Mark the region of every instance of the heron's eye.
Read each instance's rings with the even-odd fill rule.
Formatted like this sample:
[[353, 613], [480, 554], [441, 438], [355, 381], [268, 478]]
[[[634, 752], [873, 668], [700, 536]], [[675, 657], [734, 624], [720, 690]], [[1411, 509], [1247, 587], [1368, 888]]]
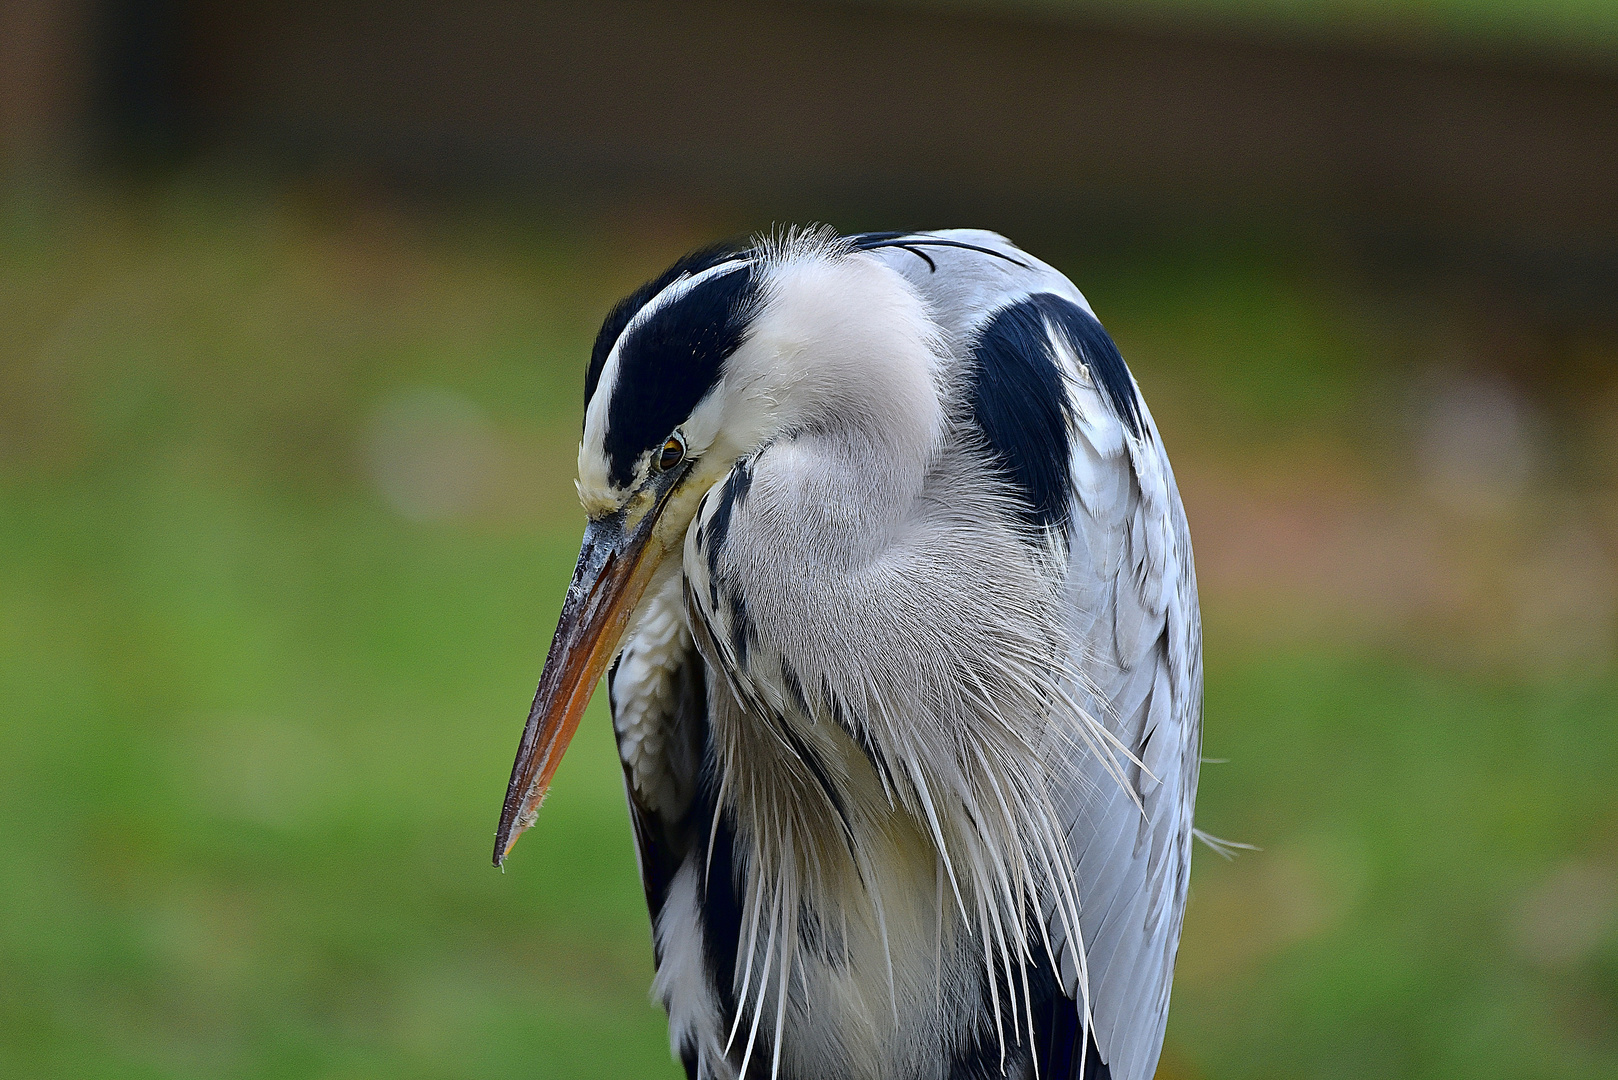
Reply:
[[685, 458], [687, 450], [683, 439], [677, 431], [667, 439], [660, 450], [657, 460], [657, 466], [660, 471], [666, 471], [679, 465]]

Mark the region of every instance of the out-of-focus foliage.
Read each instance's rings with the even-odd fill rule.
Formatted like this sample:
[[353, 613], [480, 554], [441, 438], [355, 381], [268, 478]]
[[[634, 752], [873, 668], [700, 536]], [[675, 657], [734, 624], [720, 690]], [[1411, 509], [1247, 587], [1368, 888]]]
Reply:
[[[532, 212], [389, 210], [377, 199], [173, 183], [141, 197], [38, 193], [0, 209], [0, 1074], [36, 1077], [672, 1077], [661, 1015], [647, 1001], [651, 953], [608, 723], [594, 705], [542, 815], [503, 875], [487, 864], [505, 776], [573, 558], [581, 520], [571, 492], [584, 357], [605, 306], [685, 246], [727, 230], [644, 214], [535, 224]], [[1241, 246], [1133, 255], [1045, 251], [1080, 280], [1134, 365], [1174, 452], [1202, 567], [1208, 639], [1207, 755], [1199, 822], [1212, 833], [1261, 846], [1227, 863], [1199, 852], [1164, 1077], [1606, 1077], [1618, 1072], [1618, 795], [1613, 461], [1569, 471], [1563, 458], [1616, 432], [1612, 342], [1598, 335], [1562, 341], [1550, 390], [1506, 367], [1467, 362], [1466, 313], [1377, 301], [1349, 271]]]
[[1179, 25], [1224, 26], [1347, 40], [1399, 40], [1521, 50], [1547, 49], [1574, 55], [1618, 59], [1618, 7], [1604, 0], [886, 0], [890, 2], [946, 4], [959, 7], [1018, 8], [1057, 15], [1093, 15], [1162, 21]]

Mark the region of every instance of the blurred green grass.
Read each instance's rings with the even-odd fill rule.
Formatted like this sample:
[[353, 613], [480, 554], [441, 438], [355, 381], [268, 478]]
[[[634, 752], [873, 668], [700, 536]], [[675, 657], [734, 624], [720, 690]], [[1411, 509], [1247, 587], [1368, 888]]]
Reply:
[[1540, 50], [1609, 62], [1618, 44], [1618, 9], [1604, 0], [1134, 0], [1128, 4], [1118, 0], [951, 0], [958, 5], [1019, 7], [1058, 14], [1100, 12], [1116, 17], [1156, 19], [1174, 25], [1203, 25], [1353, 41], [1435, 42], [1514, 52]]
[[[583, 360], [605, 305], [709, 227], [530, 219], [509, 211], [417, 214], [371, 200], [178, 183], [140, 193], [57, 193], [14, 198], [0, 212], [0, 1021], [0, 1074], [33, 1077], [673, 1077], [661, 1015], [647, 1000], [651, 956], [612, 740], [600, 704], [593, 706], [542, 816], [503, 875], [487, 865], [499, 800], [582, 525], [570, 492]], [[1226, 864], [1200, 851], [1164, 1077], [1607, 1077], [1618, 1075], [1618, 943], [1609, 920], [1574, 953], [1534, 950], [1535, 918], [1561, 919], [1618, 859], [1618, 681], [1606, 667], [1543, 675], [1440, 664], [1399, 643], [1256, 636], [1215, 589], [1208, 597], [1207, 754], [1199, 821], [1213, 832], [1264, 847]], [[1077, 276], [1107, 313], [1186, 463], [1351, 428], [1386, 385], [1337, 285], [1246, 255], [1102, 263]], [[471, 403], [493, 462], [475, 496], [422, 515], [390, 501], [367, 452], [389, 403], [423, 389]]]

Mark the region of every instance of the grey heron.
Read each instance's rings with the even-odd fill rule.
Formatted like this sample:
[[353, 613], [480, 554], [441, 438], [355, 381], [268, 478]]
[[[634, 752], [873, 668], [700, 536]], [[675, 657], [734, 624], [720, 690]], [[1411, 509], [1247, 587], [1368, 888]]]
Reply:
[[606, 676], [656, 953], [654, 993], [668, 1011], [671, 1045], [690, 1078], [1150, 1078], [1160, 1055], [1189, 876], [1202, 698], [1200, 620], [1188, 528], [1164, 447], [1132, 375], [1080, 292], [1064, 275], [993, 233], [973, 230], [847, 235], [814, 228], [693, 253], [619, 304], [605, 320], [590, 359], [577, 485], [589, 523], [508, 786], [494, 857], [499, 866], [535, 814], [600, 676]]

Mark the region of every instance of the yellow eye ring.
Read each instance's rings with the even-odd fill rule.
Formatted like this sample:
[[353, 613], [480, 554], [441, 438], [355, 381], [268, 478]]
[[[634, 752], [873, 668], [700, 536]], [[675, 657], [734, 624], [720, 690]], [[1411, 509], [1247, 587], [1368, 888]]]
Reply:
[[665, 471], [677, 467], [685, 458], [687, 451], [686, 445], [679, 432], [672, 433], [662, 446], [656, 461], [659, 471]]

